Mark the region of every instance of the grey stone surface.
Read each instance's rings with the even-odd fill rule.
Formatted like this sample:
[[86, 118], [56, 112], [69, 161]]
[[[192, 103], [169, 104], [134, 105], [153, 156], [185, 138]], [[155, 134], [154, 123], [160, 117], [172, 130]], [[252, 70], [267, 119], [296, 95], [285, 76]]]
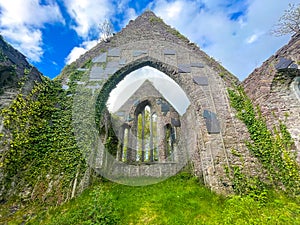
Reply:
[[107, 55], [107, 56], [112, 57], [120, 57], [121, 51], [119, 48], [112, 48], [114, 49], [109, 49]]
[[94, 66], [94, 68], [93, 66], [90, 72], [90, 79], [101, 79], [106, 77], [106, 75], [103, 68], [101, 67]]
[[117, 72], [119, 68], [117, 67], [107, 67], [105, 70], [105, 74], [110, 75], [112, 75]]
[[181, 125], [180, 120], [177, 120], [173, 118], [171, 118], [171, 124], [176, 127], [180, 127]]
[[106, 64], [105, 69], [108, 68], [116, 68], [120, 66], [119, 61], [111, 61]]
[[136, 99], [133, 103], [133, 106], [137, 106], [140, 102], [139, 98], [137, 101]]
[[[153, 90], [149, 89], [149, 84], [144, 91], [139, 90], [137, 94], [141, 94], [144, 98], [140, 100], [148, 100], [155, 105], [162, 119], [159, 123], [162, 125], [176, 123], [170, 119], [180, 120], [181, 126], [176, 128], [176, 135], [181, 138], [178, 143], [178, 152], [174, 158], [181, 159], [187, 150], [194, 166], [194, 172], [200, 177], [202, 177], [205, 184], [212, 189], [220, 193], [226, 193], [230, 192], [231, 184], [226, 175], [224, 167], [230, 165], [235, 165], [239, 163], [239, 159], [231, 154], [231, 149], [236, 149], [242, 155], [245, 160], [245, 168], [249, 171], [254, 171], [253, 168], [257, 168], [256, 162], [247, 150], [246, 146], [242, 143], [249, 138], [246, 127], [235, 116], [235, 112], [231, 107], [228, 100], [227, 88], [232, 87], [239, 82], [238, 80], [211, 58], [197, 47], [184, 38], [175, 35], [170, 31], [170, 27], [161, 22], [151, 22], [155, 15], [151, 12], [147, 11], [134, 21], [129, 23], [127, 27], [112, 37], [110, 42], [105, 43], [101, 43], [87, 53], [90, 55], [84, 55], [77, 60], [77, 64], [84, 64], [90, 56], [96, 56], [103, 50], [107, 51], [112, 47], [117, 46], [121, 51], [118, 59], [111, 58], [113, 60], [126, 59], [126, 66], [119, 65], [120, 71], [126, 73], [126, 70], [133, 70], [141, 67], [140, 65], [150, 64], [155, 68], [165, 73], [171, 78], [183, 89], [191, 103], [185, 113], [178, 118], [172, 114], [172, 109], [165, 116], [161, 111], [161, 105], [165, 102], [145, 96], [148, 90], [150, 96], [154, 96]], [[218, 113], [219, 133], [215, 134], [217, 124], [214, 120], [215, 117], [203, 118], [203, 109]], [[194, 76], [209, 77], [209, 85], [205, 86], [195, 85]], [[124, 104], [124, 111], [129, 112], [134, 109], [133, 102], [137, 98], [129, 98], [128, 105]], [[164, 50], [172, 50], [176, 51], [176, 55], [165, 55]], [[132, 170], [127, 173], [138, 173], [137, 170]], [[162, 140], [159, 147], [163, 148], [163, 142]], [[133, 125], [134, 120], [128, 122]], [[167, 170], [167, 166], [160, 170]], [[220, 76], [221, 71], [225, 76]], [[150, 175], [155, 172], [149, 172]], [[140, 173], [144, 173], [141, 169]]]
[[118, 111], [117, 113], [116, 111], [116, 115], [121, 117], [125, 116], [125, 112], [123, 111]]
[[256, 68], [242, 84], [246, 93], [252, 100], [254, 104], [260, 106], [263, 116], [266, 118], [269, 129], [273, 129], [274, 126], [278, 126], [278, 120], [284, 121], [285, 124], [292, 137], [295, 144], [294, 150], [297, 155], [297, 160], [300, 165], [300, 129], [299, 124], [294, 121], [300, 121], [300, 99], [293, 81], [300, 77], [300, 71], [296, 69], [289, 69], [293, 62], [300, 62], [300, 33], [293, 35], [289, 43], [281, 48], [258, 68]]
[[122, 66], [126, 64], [126, 59], [120, 59], [119, 61], [119, 65]]
[[147, 54], [148, 53], [147, 50], [133, 50], [132, 54], [135, 58], [136, 57]]
[[165, 49], [164, 51], [164, 55], [175, 55], [176, 54], [176, 50], [170, 49]]
[[194, 62], [190, 64], [192, 66], [190, 67], [204, 68], [204, 65], [202, 63], [198, 62]]
[[191, 66], [186, 64], [179, 64], [178, 67], [178, 71], [181, 73], [190, 73], [191, 71]]
[[219, 122], [215, 113], [208, 110], [204, 110], [203, 112], [203, 116], [205, 119], [206, 123], [206, 127], [209, 134], [219, 134], [220, 132], [220, 126]]
[[103, 53], [93, 59], [92, 60], [93, 63], [105, 63], [107, 60], [107, 53], [105, 53], [107, 52]]
[[169, 104], [165, 103], [163, 103], [159, 106], [161, 106], [161, 110], [164, 114], [165, 113], [169, 112], [170, 108]]
[[194, 76], [193, 79], [194, 83], [195, 83], [201, 86], [205, 86], [209, 85], [208, 80], [208, 78], [206, 77]]

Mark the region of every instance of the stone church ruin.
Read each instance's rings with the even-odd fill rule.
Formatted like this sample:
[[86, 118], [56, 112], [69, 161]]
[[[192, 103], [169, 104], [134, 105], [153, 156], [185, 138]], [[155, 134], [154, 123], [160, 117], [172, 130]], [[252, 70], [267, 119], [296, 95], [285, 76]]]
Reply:
[[[300, 34], [294, 35], [291, 41], [252, 73], [245, 81], [241, 82], [195, 44], [166, 24], [151, 11], [146, 11], [120, 31], [104, 41], [99, 42], [96, 46], [84, 54], [65, 70], [58, 78], [66, 92], [66, 99], [72, 99], [72, 131], [68, 131], [77, 142], [69, 149], [79, 149], [89, 166], [81, 175], [76, 174], [75, 190], [78, 177], [82, 178], [80, 185], [85, 186], [92, 170], [113, 181], [129, 185], [144, 185], [156, 183], [176, 174], [187, 165], [192, 168], [193, 173], [202, 180], [206, 186], [219, 193], [231, 193], [234, 185], [230, 176], [235, 173], [235, 168], [242, 168], [244, 174], [264, 179], [266, 173], [260, 161], [249, 149], [249, 143], [254, 142], [246, 125], [239, 117], [239, 113], [230, 100], [229, 90], [236, 90], [241, 86], [254, 104], [254, 108], [258, 105], [269, 129], [271, 129], [283, 120], [292, 138], [291, 150], [300, 162], [300, 113], [300, 92], [299, 55]], [[31, 79], [26, 79], [29, 93], [34, 79], [42, 83], [42, 75], [25, 63], [20, 64], [22, 73], [30, 68]], [[1, 97], [1, 108], [7, 107], [17, 94], [12, 95], [6, 91]], [[8, 57], [11, 62], [19, 60], [25, 61], [25, 57]], [[7, 77], [2, 77], [2, 83], [7, 82]], [[1, 121], [0, 128], [5, 130]]]
[[[93, 56], [91, 69], [86, 71], [87, 77], [82, 80], [83, 84], [78, 89], [79, 97], [75, 98], [74, 116], [77, 130], [81, 130], [84, 124], [80, 124], [81, 118], [89, 118], [94, 130], [89, 129], [77, 133], [79, 141], [85, 143], [92, 140], [93, 152], [89, 159], [92, 166], [95, 170], [117, 182], [126, 183], [132, 178], [148, 178], [159, 179], [164, 179], [176, 173], [191, 160], [195, 173], [203, 179], [206, 185], [220, 192], [226, 192], [230, 184], [223, 168], [229, 168], [231, 163], [238, 161], [230, 150], [235, 149], [247, 159], [246, 166], [250, 169], [255, 166], [255, 161], [248, 152], [244, 142], [247, 137], [246, 127], [235, 116], [229, 102], [227, 88], [236, 86], [238, 80], [196, 46], [164, 23], [150, 11], [146, 12], [130, 23], [122, 31], [114, 35], [108, 42], [100, 44], [88, 53]], [[174, 108], [174, 102], [169, 102], [146, 77], [140, 86], [115, 113], [108, 113], [109, 123], [118, 139], [117, 149], [113, 155], [106, 152], [104, 146], [108, 136], [104, 134], [104, 138], [94, 137], [97, 130], [94, 117], [97, 117], [97, 110], [104, 112], [107, 102], [109, 93], [129, 74], [145, 67], [150, 67], [163, 73], [175, 82], [185, 94], [189, 102], [185, 112], [181, 114]], [[84, 101], [85, 106], [76, 107], [76, 101], [81, 102], [82, 98], [92, 98], [92, 101]], [[91, 133], [84, 138], [81, 133]], [[134, 180], [136, 185], [143, 185], [138, 181]], [[84, 61], [84, 54], [79, 60]]]

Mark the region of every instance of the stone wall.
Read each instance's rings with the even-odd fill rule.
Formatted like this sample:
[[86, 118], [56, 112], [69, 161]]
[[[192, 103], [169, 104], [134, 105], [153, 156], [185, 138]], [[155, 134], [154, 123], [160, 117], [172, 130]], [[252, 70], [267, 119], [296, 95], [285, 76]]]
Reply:
[[[7, 43], [4, 40], [0, 34], [0, 110], [9, 107], [18, 94], [21, 93], [25, 96], [29, 93], [35, 84], [35, 82], [41, 82], [41, 75], [36, 68], [31, 65], [27, 62], [26, 57], [19, 52]], [[9, 140], [12, 134], [7, 130], [6, 130], [3, 123], [3, 119], [0, 114], [0, 165], [3, 162], [5, 153], [9, 148]], [[1, 197], [4, 187], [2, 184], [3, 180], [3, 168], [4, 167], [0, 166], [0, 183], [1, 187], [0, 192]], [[4, 141], [4, 136], [6, 138]]]
[[[263, 63], [261, 67], [258, 68], [242, 83], [248, 96], [252, 99], [255, 105], [259, 105], [264, 116], [266, 116], [270, 129], [274, 124], [278, 124], [278, 120], [284, 121], [295, 142], [294, 150], [298, 152], [297, 160], [300, 164], [300, 128], [299, 124], [300, 118], [300, 102], [299, 93], [297, 90], [298, 80], [300, 76], [299, 66], [300, 60], [300, 33], [293, 36], [288, 44], [279, 49], [276, 53]], [[291, 68], [286, 65], [286, 68], [278, 69], [279, 61], [283, 58], [294, 63], [298, 68]]]
[[[231, 109], [228, 98], [227, 87], [231, 87], [237, 83], [237, 79], [186, 39], [173, 32], [171, 28], [165, 24], [151, 12], [146, 12], [131, 23], [124, 29], [113, 37], [109, 42], [100, 44], [79, 59], [76, 63], [81, 66], [89, 57], [93, 55], [92, 68], [86, 72], [89, 80], [82, 85], [89, 88], [92, 84], [99, 89], [114, 77], [120, 76], [124, 77], [131, 72], [146, 65], [151, 66], [163, 72], [171, 78], [183, 89], [191, 103], [187, 111], [181, 118], [181, 142], [178, 149], [183, 152], [188, 152], [194, 167], [195, 173], [203, 178], [206, 185], [219, 192], [228, 193], [231, 185], [225, 173], [225, 168], [233, 164], [238, 165], [242, 163], [239, 158], [232, 154], [232, 148], [244, 157], [246, 170], [253, 174], [258, 165], [256, 161], [251, 157], [243, 143], [248, 137], [246, 128], [235, 116], [234, 110]], [[101, 170], [101, 153], [97, 160], [99, 166], [97, 168]]]

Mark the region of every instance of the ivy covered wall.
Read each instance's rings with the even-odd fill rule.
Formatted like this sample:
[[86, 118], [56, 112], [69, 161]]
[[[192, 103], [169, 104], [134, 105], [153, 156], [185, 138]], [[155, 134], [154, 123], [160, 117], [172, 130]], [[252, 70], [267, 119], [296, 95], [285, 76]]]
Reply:
[[[62, 89], [61, 84], [57, 81], [52, 81], [46, 78], [42, 78], [42, 82], [35, 82], [34, 87], [28, 95], [24, 95], [20, 92], [10, 106], [1, 110], [1, 115], [4, 120], [4, 128], [11, 132], [1, 133], [2, 143], [2, 148], [6, 147], [8, 149], [1, 157], [0, 167], [3, 174], [1, 181], [2, 191], [2, 198], [17, 195], [23, 200], [35, 200], [48, 201], [52, 203], [59, 203], [71, 197], [78, 189], [79, 182], [83, 175], [86, 168], [85, 161], [80, 150], [76, 145], [76, 141], [74, 137], [71, 123], [72, 119], [72, 96], [70, 93], [73, 89], [66, 91]], [[70, 73], [70, 84], [72, 88], [77, 84], [74, 81], [81, 73], [75, 70], [74, 73]]]

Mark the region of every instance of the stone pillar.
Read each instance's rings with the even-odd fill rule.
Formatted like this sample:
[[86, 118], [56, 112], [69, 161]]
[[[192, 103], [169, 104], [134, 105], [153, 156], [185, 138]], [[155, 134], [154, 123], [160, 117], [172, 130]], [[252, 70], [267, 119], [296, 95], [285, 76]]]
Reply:
[[166, 161], [165, 142], [165, 133], [163, 119], [159, 117], [158, 120], [157, 127], [158, 125], [158, 144], [159, 158], [159, 162], [164, 162]]
[[124, 134], [125, 130], [123, 126], [122, 125], [119, 129], [119, 134], [118, 136], [120, 140], [119, 139], [117, 153], [116, 158], [118, 161], [122, 161], [123, 152], [124, 140], [125, 142], [124, 138]]
[[154, 151], [153, 148], [153, 118], [152, 111], [151, 109], [150, 116], [150, 141], [149, 145], [150, 153], [149, 151], [150, 157], [149, 155], [150, 162], [153, 162], [154, 161], [153, 152]]
[[142, 141], [141, 139], [142, 143], [141, 156], [141, 157], [140, 161], [143, 162], [144, 162], [145, 158], [145, 110], [143, 110], [142, 113], [142, 131], [141, 129], [142, 135], [141, 134]]

